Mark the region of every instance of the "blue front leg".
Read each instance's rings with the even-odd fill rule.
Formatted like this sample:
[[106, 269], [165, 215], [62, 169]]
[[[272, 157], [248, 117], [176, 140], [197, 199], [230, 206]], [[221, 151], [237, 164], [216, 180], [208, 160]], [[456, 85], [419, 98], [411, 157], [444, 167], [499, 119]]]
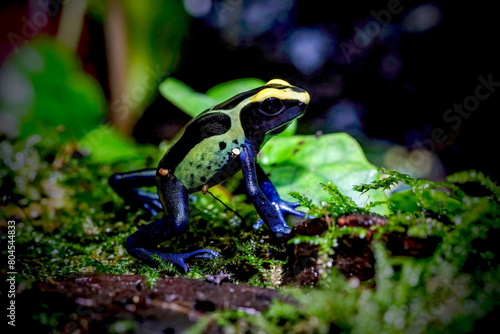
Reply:
[[245, 146], [243, 146], [240, 154], [241, 166], [246, 183], [247, 193], [257, 212], [264, 222], [275, 234], [279, 238], [286, 236], [291, 232], [291, 228], [285, 222], [282, 211], [279, 206], [273, 205], [268, 197], [263, 192], [259, 186], [257, 175], [255, 160], [255, 154], [252, 150]]
[[[294, 209], [301, 205], [299, 201], [295, 202], [289, 202], [281, 199], [276, 189], [260, 165], [256, 164], [256, 168], [257, 176], [259, 183], [260, 187], [271, 203], [281, 215], [294, 215], [303, 218], [307, 218], [311, 219], [315, 217], [309, 216], [305, 213]], [[263, 222], [262, 218], [254, 224], [254, 229], [260, 228], [264, 222]]]

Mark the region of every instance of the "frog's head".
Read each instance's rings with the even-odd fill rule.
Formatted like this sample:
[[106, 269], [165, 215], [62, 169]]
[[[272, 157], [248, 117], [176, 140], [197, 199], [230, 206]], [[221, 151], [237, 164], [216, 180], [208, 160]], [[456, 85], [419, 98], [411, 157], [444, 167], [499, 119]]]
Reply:
[[265, 143], [269, 138], [282, 132], [290, 125], [293, 120], [300, 117], [304, 114], [310, 99], [308, 92], [300, 88], [291, 85], [287, 82], [279, 79], [273, 79], [264, 86], [254, 90], [252, 96], [245, 100], [245, 105], [241, 107], [240, 116], [240, 120], [245, 133], [246, 138], [260, 144]]

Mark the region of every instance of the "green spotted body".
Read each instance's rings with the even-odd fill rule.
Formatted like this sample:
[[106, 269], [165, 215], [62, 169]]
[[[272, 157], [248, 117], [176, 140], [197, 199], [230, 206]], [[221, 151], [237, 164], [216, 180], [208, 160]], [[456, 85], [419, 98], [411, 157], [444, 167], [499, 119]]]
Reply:
[[174, 174], [189, 191], [199, 189], [205, 184], [213, 185], [208, 182], [213, 179], [213, 183], [221, 183], [214, 180], [220, 179], [215, 176], [224, 171], [226, 166], [230, 165], [234, 160], [236, 156], [232, 153], [234, 149], [240, 149], [245, 140], [245, 135], [240, 123], [239, 112], [236, 110], [213, 111], [224, 114], [230, 117], [231, 121], [231, 125], [228, 131], [222, 134], [209, 137], [205, 139], [190, 150], [176, 168]]

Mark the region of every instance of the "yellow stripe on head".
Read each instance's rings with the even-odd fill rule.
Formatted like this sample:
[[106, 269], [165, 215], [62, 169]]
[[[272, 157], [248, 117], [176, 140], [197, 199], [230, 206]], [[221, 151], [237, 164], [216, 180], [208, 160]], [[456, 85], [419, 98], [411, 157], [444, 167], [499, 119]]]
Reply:
[[265, 86], [279, 85], [283, 87], [277, 88], [272, 87], [263, 89], [252, 98], [251, 102], [261, 102], [267, 99], [272, 97], [277, 98], [281, 100], [296, 100], [301, 101], [308, 104], [310, 100], [310, 96], [305, 90], [297, 89], [284, 80], [278, 79], [273, 79], [267, 82]]
[[268, 85], [277, 84], [275, 85], [291, 86], [288, 82], [285, 81], [280, 79], [273, 79], [266, 83], [266, 87]]

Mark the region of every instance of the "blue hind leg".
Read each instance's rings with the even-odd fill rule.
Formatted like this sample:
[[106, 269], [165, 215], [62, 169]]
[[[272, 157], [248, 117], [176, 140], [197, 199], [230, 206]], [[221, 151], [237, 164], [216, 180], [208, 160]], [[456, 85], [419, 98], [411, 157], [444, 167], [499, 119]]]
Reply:
[[127, 240], [126, 245], [127, 251], [133, 256], [152, 266], [158, 265], [158, 261], [155, 257], [178, 266], [186, 272], [189, 270], [184, 260], [192, 257], [203, 258], [213, 258], [219, 256], [218, 252], [208, 249], [202, 249], [187, 253], [179, 254], [172, 254], [164, 253], [154, 250], [157, 244], [177, 236], [183, 233], [189, 221], [189, 212], [188, 193], [184, 185], [173, 176], [170, 175], [161, 177], [159, 184], [160, 199], [168, 216], [162, 219], [153, 222], [143, 227], [130, 236]]

